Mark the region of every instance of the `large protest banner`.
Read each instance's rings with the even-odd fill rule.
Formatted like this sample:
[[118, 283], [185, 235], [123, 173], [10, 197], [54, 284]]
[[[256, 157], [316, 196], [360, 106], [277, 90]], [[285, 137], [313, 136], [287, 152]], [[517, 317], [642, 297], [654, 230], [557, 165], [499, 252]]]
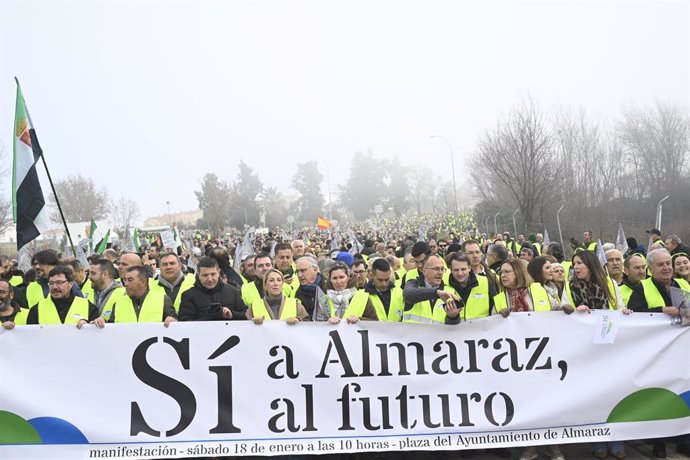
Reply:
[[155, 458], [193, 456], [306, 454], [367, 451], [440, 450], [637, 439], [675, 435], [690, 431], [690, 329], [671, 325], [668, 317], [657, 313], [620, 316], [618, 312], [601, 311], [592, 314], [552, 312], [486, 318], [454, 326], [361, 322], [355, 325], [301, 324], [291, 326], [277, 320], [258, 326], [248, 321], [176, 323], [166, 330], [161, 324], [107, 325], [102, 331], [90, 325], [81, 330], [69, 326], [28, 326], [0, 332], [0, 458]]

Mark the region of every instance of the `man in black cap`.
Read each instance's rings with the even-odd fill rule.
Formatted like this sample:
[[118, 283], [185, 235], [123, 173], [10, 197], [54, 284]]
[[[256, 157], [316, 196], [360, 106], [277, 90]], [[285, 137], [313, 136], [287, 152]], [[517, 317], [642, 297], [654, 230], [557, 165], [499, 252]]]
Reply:
[[661, 233], [659, 229], [653, 228], [654, 229], [648, 230], [645, 232], [650, 235], [651, 242], [650, 242], [648, 250], [649, 248], [650, 250], [652, 245], [658, 242], [661, 246], [662, 247], [664, 247], [664, 243], [661, 239]]

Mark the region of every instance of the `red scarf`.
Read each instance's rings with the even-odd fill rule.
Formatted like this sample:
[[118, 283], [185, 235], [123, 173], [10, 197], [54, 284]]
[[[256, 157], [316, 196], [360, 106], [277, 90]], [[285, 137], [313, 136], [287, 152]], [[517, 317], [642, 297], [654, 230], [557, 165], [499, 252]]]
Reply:
[[510, 289], [508, 290], [510, 298], [512, 312], [527, 312], [532, 311], [525, 297], [528, 295], [528, 288], [522, 288], [520, 289]]

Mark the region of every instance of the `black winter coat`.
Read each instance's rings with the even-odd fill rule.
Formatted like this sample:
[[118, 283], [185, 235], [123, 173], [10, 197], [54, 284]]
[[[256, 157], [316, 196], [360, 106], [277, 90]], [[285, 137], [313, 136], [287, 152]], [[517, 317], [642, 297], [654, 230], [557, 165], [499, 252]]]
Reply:
[[[197, 278], [194, 287], [186, 291], [182, 294], [178, 318], [181, 321], [197, 321], [224, 320], [222, 313], [222, 307], [228, 307], [232, 312], [232, 316], [231, 320], [245, 320], [247, 307], [241, 297], [239, 290], [233, 286], [225, 283], [221, 280], [214, 288], [210, 289], [205, 288]], [[221, 309], [211, 308], [211, 304], [219, 304]]]

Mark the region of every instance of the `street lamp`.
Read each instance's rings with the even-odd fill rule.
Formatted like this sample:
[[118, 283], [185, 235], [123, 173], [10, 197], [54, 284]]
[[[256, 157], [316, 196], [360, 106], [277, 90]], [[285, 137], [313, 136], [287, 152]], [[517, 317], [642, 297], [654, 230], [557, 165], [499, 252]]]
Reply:
[[328, 206], [329, 220], [332, 221], [332, 210], [331, 189], [330, 168], [329, 161], [321, 160], [325, 165], [327, 170], [327, 176], [328, 198]]
[[502, 212], [498, 211], [494, 216], [494, 228], [496, 237], [498, 235], [497, 226], [497, 219], [498, 215]]
[[171, 226], [171, 221], [170, 204], [171, 204], [170, 201], [166, 201], [167, 209], [168, 218], [169, 226]]
[[454, 196], [455, 208], [456, 213], [458, 212], [458, 208], [457, 191], [454, 166], [453, 152], [451, 143], [444, 137], [436, 135], [432, 135], [431, 138], [437, 138], [445, 141], [449, 148], [451, 164], [452, 176]]
[[658, 202], [657, 206], [656, 225], [656, 229], [661, 230], [662, 212], [662, 207], [663, 202], [667, 200], [670, 196], [669, 194], [662, 199]]

